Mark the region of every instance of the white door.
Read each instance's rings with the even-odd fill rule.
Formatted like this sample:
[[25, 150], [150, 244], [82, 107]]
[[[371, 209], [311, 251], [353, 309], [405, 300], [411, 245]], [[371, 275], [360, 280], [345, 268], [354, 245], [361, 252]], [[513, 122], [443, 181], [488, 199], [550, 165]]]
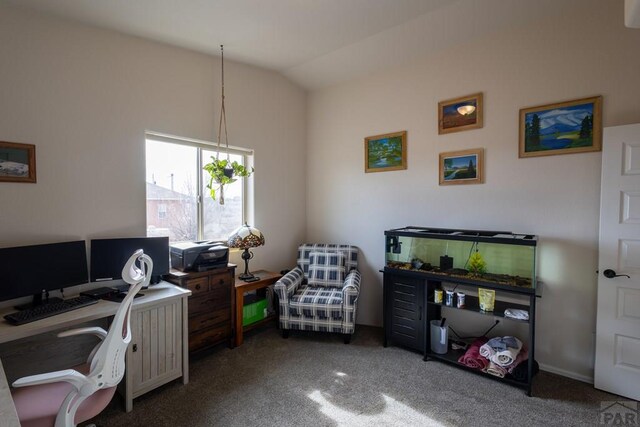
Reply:
[[600, 222], [596, 344], [595, 387], [613, 393], [640, 401], [640, 124], [605, 128], [603, 139]]

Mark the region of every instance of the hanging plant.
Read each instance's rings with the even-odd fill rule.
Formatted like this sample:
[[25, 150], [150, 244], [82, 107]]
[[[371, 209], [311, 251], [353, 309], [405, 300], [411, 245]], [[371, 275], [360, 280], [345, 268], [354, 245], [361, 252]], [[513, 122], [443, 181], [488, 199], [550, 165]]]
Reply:
[[[224, 186], [236, 182], [238, 177], [248, 177], [254, 172], [254, 168], [248, 169], [236, 161], [230, 162], [226, 117], [224, 87], [224, 64], [223, 45], [221, 45], [221, 75], [222, 79], [221, 104], [220, 117], [217, 138], [217, 143], [218, 149], [215, 157], [211, 157], [212, 161], [202, 167], [209, 175], [209, 182], [206, 186], [212, 199], [216, 201], [216, 193], [219, 189], [219, 194], [218, 198], [220, 205], [224, 204]], [[226, 159], [220, 160], [221, 136], [223, 126], [224, 124], [224, 133], [226, 148]]]
[[229, 164], [229, 159], [223, 159], [221, 160], [213, 156], [211, 156], [212, 161], [204, 166], [203, 169], [210, 174], [208, 185], [206, 186], [212, 199], [216, 201], [216, 193], [219, 189], [219, 203], [224, 205], [224, 185], [230, 184], [236, 182], [238, 177], [248, 177], [253, 173], [254, 169], [252, 167], [250, 170], [236, 161], [234, 161]]

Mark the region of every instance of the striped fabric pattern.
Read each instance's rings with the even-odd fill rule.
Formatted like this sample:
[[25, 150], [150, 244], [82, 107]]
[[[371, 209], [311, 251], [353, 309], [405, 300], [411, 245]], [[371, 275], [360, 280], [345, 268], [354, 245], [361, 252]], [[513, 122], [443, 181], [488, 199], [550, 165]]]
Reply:
[[290, 316], [316, 317], [322, 319], [331, 318], [337, 320], [343, 319], [342, 289], [334, 288], [306, 286], [297, 291], [291, 298], [289, 302], [290, 308]]
[[344, 253], [336, 252], [311, 252], [309, 255], [308, 284], [311, 286], [334, 287], [340, 287], [343, 285], [345, 276], [345, 257]]

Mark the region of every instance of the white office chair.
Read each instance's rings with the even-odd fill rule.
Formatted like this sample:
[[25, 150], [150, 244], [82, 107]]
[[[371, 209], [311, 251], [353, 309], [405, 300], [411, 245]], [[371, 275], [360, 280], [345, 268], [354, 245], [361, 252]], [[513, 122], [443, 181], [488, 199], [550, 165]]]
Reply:
[[[138, 291], [150, 281], [153, 265], [151, 258], [140, 249], [135, 252], [126, 263], [122, 272], [123, 280], [131, 285], [128, 293], [117, 310], [108, 333], [104, 329], [97, 327], [82, 328], [63, 332], [57, 335], [63, 337], [84, 334], [94, 334], [102, 340], [91, 352], [86, 364], [71, 369], [30, 376], [16, 380], [13, 384], [12, 394], [22, 427], [72, 427], [97, 415], [107, 406], [113, 396], [117, 385], [123, 377], [125, 369], [125, 354], [131, 340], [130, 321], [130, 313], [133, 300]], [[140, 268], [135, 264], [139, 260]]]

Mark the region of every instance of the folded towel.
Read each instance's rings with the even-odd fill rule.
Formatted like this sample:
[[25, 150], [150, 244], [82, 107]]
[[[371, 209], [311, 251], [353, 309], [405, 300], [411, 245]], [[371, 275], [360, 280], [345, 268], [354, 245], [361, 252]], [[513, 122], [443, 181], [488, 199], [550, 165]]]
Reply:
[[483, 357], [487, 359], [489, 359], [495, 354], [495, 350], [490, 346], [486, 343], [479, 348], [479, 354]]
[[505, 368], [495, 364], [491, 361], [486, 368], [485, 367], [484, 372], [502, 378], [504, 378], [507, 372]]
[[[516, 359], [522, 347], [522, 342], [514, 337], [508, 336], [506, 337], [499, 338], [500, 341], [495, 341], [495, 338], [489, 341], [486, 345], [490, 345], [496, 352], [490, 356], [490, 361], [499, 366], [506, 367], [512, 364]], [[500, 351], [500, 346], [504, 346], [507, 348]]]
[[462, 355], [457, 361], [462, 364], [471, 368], [481, 370], [485, 369], [489, 361], [484, 357], [480, 355], [480, 347], [487, 341], [487, 337], [482, 337], [475, 340], [469, 347], [463, 356]]
[[528, 311], [519, 309], [518, 309], [509, 308], [505, 309], [504, 315], [506, 318], [510, 318], [522, 320], [529, 320], [529, 315]]
[[506, 336], [502, 337], [496, 337], [489, 340], [486, 344], [495, 350], [496, 352], [506, 350], [509, 348], [521, 348], [522, 344], [519, 339], [512, 336]]

